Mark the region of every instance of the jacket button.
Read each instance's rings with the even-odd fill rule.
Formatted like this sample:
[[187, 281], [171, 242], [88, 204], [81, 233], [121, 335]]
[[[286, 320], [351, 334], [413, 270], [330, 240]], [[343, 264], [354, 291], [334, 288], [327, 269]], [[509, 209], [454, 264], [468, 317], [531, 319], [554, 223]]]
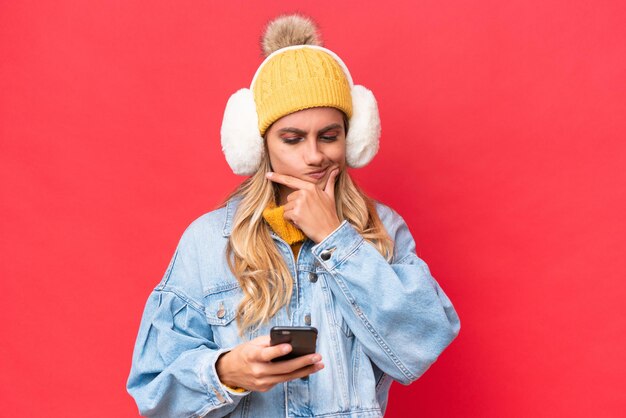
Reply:
[[221, 303], [216, 314], [217, 316], [217, 318], [221, 319], [224, 317], [226, 312], [224, 307]]
[[308, 276], [310, 282], [314, 283], [317, 282], [318, 277], [316, 273], [312, 272], [310, 272]]
[[329, 260], [330, 259], [332, 254], [331, 251], [327, 250], [325, 250], [320, 253], [320, 258], [325, 261]]
[[310, 314], [306, 314], [304, 317], [304, 321], [307, 326], [310, 326], [311, 324], [311, 316]]
[[220, 403], [225, 403], [226, 401], [226, 400], [220, 392], [213, 386], [213, 392], [215, 393], [216, 397]]

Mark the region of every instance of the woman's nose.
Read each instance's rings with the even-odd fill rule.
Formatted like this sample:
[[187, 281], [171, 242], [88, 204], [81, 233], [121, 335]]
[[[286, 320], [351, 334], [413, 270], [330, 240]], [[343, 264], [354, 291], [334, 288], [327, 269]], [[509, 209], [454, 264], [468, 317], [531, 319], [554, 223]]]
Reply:
[[307, 138], [307, 141], [304, 152], [304, 160], [307, 165], [318, 165], [322, 162], [324, 158], [324, 154], [320, 150], [318, 142], [316, 138]]

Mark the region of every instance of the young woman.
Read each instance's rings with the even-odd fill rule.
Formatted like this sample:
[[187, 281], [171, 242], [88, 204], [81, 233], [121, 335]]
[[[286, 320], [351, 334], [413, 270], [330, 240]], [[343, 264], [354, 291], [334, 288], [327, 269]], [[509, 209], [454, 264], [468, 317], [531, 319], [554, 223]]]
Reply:
[[[235, 93], [227, 104], [222, 127], [222, 145], [228, 162], [236, 174], [250, 175], [222, 207], [195, 220], [184, 233], [162, 281], [149, 296], [136, 343], [128, 388], [143, 415], [169, 417], [304, 417], [381, 417], [385, 410], [389, 388], [393, 380], [407, 385], [421, 376], [459, 332], [459, 322], [455, 309], [416, 253], [414, 241], [403, 219], [391, 209], [368, 198], [352, 181], [345, 168], [365, 166], [377, 152], [380, 127], [376, 102], [370, 91], [353, 83], [349, 71], [335, 53], [318, 45], [315, 25], [299, 15], [278, 18], [267, 27], [263, 41], [266, 56], [249, 88]], [[269, 331], [272, 326], [314, 326], [318, 331], [316, 352], [289, 360], [271, 361], [293, 350], [289, 343], [270, 346]]]

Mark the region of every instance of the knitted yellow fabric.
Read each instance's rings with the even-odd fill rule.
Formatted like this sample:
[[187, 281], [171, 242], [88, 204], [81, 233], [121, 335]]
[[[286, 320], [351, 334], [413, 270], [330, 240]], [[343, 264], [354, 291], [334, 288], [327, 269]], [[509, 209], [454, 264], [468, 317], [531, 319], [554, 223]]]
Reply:
[[294, 254], [294, 257], [297, 258], [301, 245], [307, 238], [305, 234], [284, 218], [284, 207], [282, 206], [276, 207], [273, 203], [263, 210], [263, 216], [266, 221], [274, 231], [278, 235], [290, 245]]
[[331, 107], [336, 108], [344, 112], [350, 119], [352, 115], [352, 100], [349, 82], [339, 63], [329, 54], [320, 49], [306, 48], [287, 50], [274, 56], [264, 64], [257, 76], [252, 87], [258, 118], [259, 134], [264, 135], [268, 127], [277, 120], [286, 115], [304, 109], [316, 107]]
[[242, 393], [248, 391], [244, 388], [236, 387], [231, 387], [222, 383], [222, 385], [230, 391], [236, 393]]

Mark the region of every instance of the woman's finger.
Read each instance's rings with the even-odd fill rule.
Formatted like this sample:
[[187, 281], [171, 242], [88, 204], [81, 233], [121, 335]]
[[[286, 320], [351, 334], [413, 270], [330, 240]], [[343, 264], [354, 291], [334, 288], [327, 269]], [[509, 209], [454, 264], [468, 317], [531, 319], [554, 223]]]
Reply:
[[309, 189], [313, 186], [313, 184], [297, 178], [290, 176], [273, 172], [266, 172], [266, 178], [273, 182], [281, 184], [289, 187], [293, 189]]
[[268, 366], [268, 373], [274, 375], [281, 375], [288, 374], [306, 367], [310, 366], [310, 365], [319, 363], [322, 359], [320, 354], [316, 353], [302, 356], [292, 359], [275, 362]]
[[287, 343], [279, 344], [275, 346], [266, 347], [259, 351], [257, 360], [264, 362], [269, 362], [273, 359], [279, 357], [288, 353], [292, 351], [291, 345]]
[[283, 217], [284, 219], [293, 223], [295, 221], [302, 220], [301, 215], [301, 208], [300, 208], [294, 203], [287, 203], [285, 206], [283, 213]]
[[283, 218], [288, 221], [293, 222], [293, 215], [294, 215], [293, 211], [294, 207], [293, 206], [289, 208], [285, 208], [285, 209], [283, 212]]
[[[294, 200], [288, 200], [288, 202], [283, 205], [283, 211], [287, 211], [292, 210], [295, 208], [295, 204]], [[292, 195], [294, 194], [293, 192]]]
[[282, 374], [273, 376], [269, 376], [267, 379], [269, 384], [274, 385], [284, 382], [289, 381], [300, 378], [305, 377], [321, 370], [325, 367], [323, 363], [319, 362], [318, 363], [311, 365], [305, 367], [286, 374]]
[[287, 196], [287, 202], [292, 202], [295, 200], [301, 195], [301, 191], [299, 190], [295, 190]]
[[249, 341], [250, 344], [262, 347], [269, 347], [270, 343], [270, 336], [268, 335], [264, 335], [255, 338]]
[[335, 199], [334, 194], [336, 180], [337, 178], [339, 173], [339, 169], [336, 169], [331, 172], [325, 186], [324, 191], [328, 196], [332, 198], [333, 203]]

